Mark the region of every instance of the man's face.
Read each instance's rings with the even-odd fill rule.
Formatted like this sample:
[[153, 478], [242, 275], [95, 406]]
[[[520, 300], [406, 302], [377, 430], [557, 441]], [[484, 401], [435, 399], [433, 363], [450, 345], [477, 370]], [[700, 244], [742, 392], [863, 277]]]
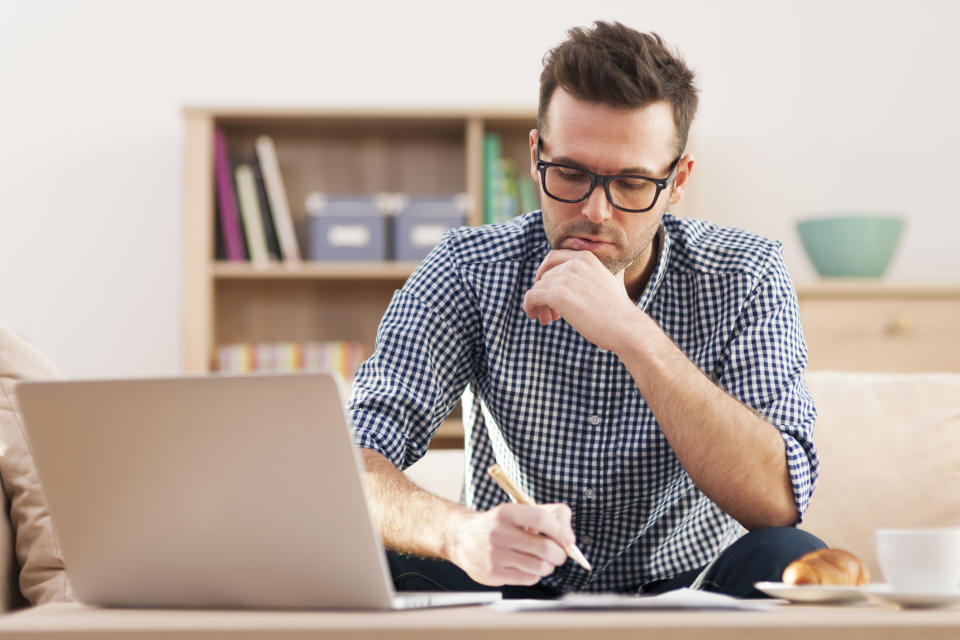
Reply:
[[[623, 109], [579, 99], [557, 87], [547, 111], [546, 130], [542, 137], [541, 160], [566, 164], [601, 174], [636, 174], [666, 179], [676, 158], [676, 131], [670, 104], [661, 101], [638, 109]], [[661, 192], [653, 208], [643, 213], [630, 213], [614, 208], [608, 201], [602, 185], [598, 184], [586, 200], [575, 203], [558, 202], [543, 193], [540, 176], [536, 169], [536, 151], [540, 132], [531, 131], [531, 176], [541, 188], [541, 201], [545, 230], [552, 249], [591, 250], [613, 274], [626, 269], [625, 280], [628, 285], [644, 274], [652, 259], [652, 243], [667, 205], [679, 201], [692, 164], [692, 156], [682, 159], [674, 182]]]

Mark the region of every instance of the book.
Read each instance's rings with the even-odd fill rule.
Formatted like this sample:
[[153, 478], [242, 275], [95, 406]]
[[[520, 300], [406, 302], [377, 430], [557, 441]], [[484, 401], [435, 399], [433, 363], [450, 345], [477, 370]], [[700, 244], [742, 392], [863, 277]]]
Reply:
[[271, 211], [273, 212], [274, 223], [284, 261], [289, 264], [296, 264], [300, 262], [300, 253], [289, 205], [280, 169], [275, 146], [271, 137], [266, 135], [260, 135], [255, 142], [255, 149], [263, 176]]
[[362, 343], [346, 341], [329, 341], [327, 342], [310, 342], [240, 343], [220, 345], [217, 350], [217, 370], [223, 373], [286, 372], [332, 370], [339, 372], [345, 380], [351, 380], [357, 369], [366, 357], [365, 347]]
[[240, 212], [249, 251], [250, 259], [254, 266], [261, 267], [267, 266], [269, 262], [269, 255], [257, 191], [253, 169], [249, 163], [238, 163], [234, 170]]
[[273, 219], [273, 215], [271, 210], [262, 172], [257, 154], [254, 152], [251, 159], [251, 165], [253, 170], [260, 210], [263, 222], [263, 226], [268, 252], [271, 259], [277, 261], [282, 260], [282, 254]]
[[498, 165], [497, 195], [498, 199], [495, 214], [497, 222], [505, 222], [518, 214], [519, 208], [519, 201], [516, 165], [512, 159], [500, 158]]
[[520, 204], [520, 209], [521, 213], [526, 213], [534, 211], [540, 208], [537, 192], [537, 184], [531, 179], [526, 176], [518, 177], [518, 184]]
[[220, 213], [218, 205], [215, 205], [216, 210], [215, 219], [215, 250], [214, 257], [216, 261], [223, 261], [227, 260], [224, 238]]
[[216, 128], [214, 135], [214, 163], [216, 196], [220, 219], [226, 258], [232, 261], [243, 261], [247, 258], [234, 184], [231, 166], [225, 134], [220, 128]]
[[498, 222], [499, 185], [501, 178], [500, 164], [502, 143], [499, 135], [495, 132], [486, 132], [484, 136], [483, 156], [484, 176], [484, 223]]

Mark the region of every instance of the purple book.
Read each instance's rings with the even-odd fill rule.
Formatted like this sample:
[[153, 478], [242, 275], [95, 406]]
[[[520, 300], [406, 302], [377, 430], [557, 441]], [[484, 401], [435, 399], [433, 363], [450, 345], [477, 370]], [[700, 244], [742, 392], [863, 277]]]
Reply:
[[226, 255], [227, 259], [233, 261], [243, 261], [247, 259], [241, 227], [236, 195], [225, 135], [221, 129], [216, 127], [214, 141], [214, 165], [216, 188], [216, 194]]

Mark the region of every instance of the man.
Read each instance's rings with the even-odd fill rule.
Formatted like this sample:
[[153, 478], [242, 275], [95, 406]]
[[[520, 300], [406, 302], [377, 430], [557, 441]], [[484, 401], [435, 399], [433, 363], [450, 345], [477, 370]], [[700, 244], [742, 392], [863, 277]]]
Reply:
[[[362, 448], [369, 494], [398, 588], [440, 589], [501, 588], [506, 596], [550, 596], [570, 590], [648, 592], [693, 585], [741, 596], [756, 596], [754, 580], [778, 580], [787, 562], [824, 544], [794, 527], [810, 499], [818, 465], [811, 439], [816, 413], [803, 380], [806, 358], [795, 295], [777, 243], [737, 230], [667, 214], [667, 207], [681, 200], [695, 162], [683, 149], [698, 101], [692, 73], [654, 34], [641, 34], [618, 23], [597, 23], [593, 29], [577, 29], [545, 58], [537, 129], [530, 132], [531, 176], [540, 186], [542, 209], [504, 224], [450, 231], [392, 300], [379, 328], [376, 353], [357, 372], [351, 406], [357, 444]], [[475, 394], [474, 423], [467, 423], [465, 506], [448, 502], [413, 485], [400, 471], [423, 456], [433, 434], [469, 385]], [[513, 505], [485, 472], [497, 460], [541, 505]], [[562, 547], [576, 542], [594, 566], [589, 572], [568, 559]]]

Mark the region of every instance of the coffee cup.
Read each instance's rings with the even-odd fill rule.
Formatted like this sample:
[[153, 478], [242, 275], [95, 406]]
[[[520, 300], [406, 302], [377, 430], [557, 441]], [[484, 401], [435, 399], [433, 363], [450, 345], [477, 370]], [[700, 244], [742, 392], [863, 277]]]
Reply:
[[960, 528], [940, 528], [918, 529], [878, 529], [875, 533], [877, 555], [886, 580], [894, 592], [903, 592], [936, 594], [945, 593], [960, 593]]

